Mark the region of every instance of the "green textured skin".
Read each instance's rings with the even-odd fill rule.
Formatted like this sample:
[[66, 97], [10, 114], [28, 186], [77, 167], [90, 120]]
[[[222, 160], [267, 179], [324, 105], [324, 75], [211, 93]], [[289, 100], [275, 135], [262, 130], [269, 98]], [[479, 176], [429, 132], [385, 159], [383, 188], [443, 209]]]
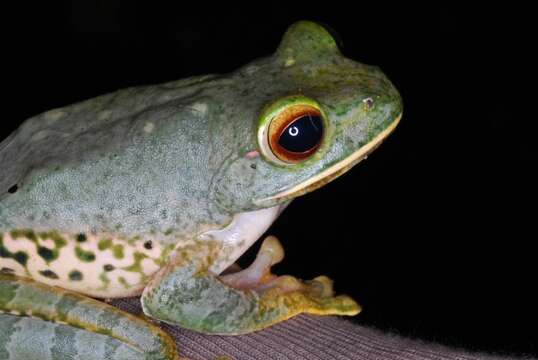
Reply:
[[7, 314], [0, 314], [0, 359], [115, 359], [130, 359], [163, 360], [176, 359], [177, 355], [173, 342], [165, 333], [155, 326], [111, 306], [83, 296], [39, 284], [35, 282], [8, 275], [0, 275], [0, 310]]
[[[0, 234], [22, 229], [63, 234], [113, 234], [121, 239], [150, 240], [169, 245], [177, 244], [179, 250], [146, 289], [143, 304], [146, 312], [164, 320], [201, 331], [217, 333], [240, 333], [256, 330], [305, 310], [304, 305], [324, 310], [324, 298], [314, 292], [317, 285], [307, 286], [307, 292], [282, 296], [277, 293], [263, 296], [226, 287], [206, 269], [220, 254], [198, 243], [198, 236], [203, 230], [224, 228], [237, 213], [269, 207], [289, 200], [300, 193], [285, 198], [264, 200], [304, 182], [355, 153], [392, 124], [403, 110], [398, 92], [379, 69], [347, 59], [339, 51], [334, 40], [324, 28], [311, 22], [300, 22], [291, 26], [275, 54], [252, 62], [229, 74], [201, 76], [157, 85], [126, 89], [39, 115], [28, 120], [0, 145]], [[10, 334], [14, 331], [21, 336], [39, 338], [27, 358], [51, 359], [53, 349], [82, 352], [83, 345], [66, 339], [83, 338], [97, 347], [110, 346], [101, 358], [120, 359], [125, 345], [111, 334], [118, 322], [137, 323], [132, 318], [80, 297], [73, 309], [72, 328], [63, 324], [62, 306], [59, 299], [76, 295], [3, 276], [0, 280], [0, 310], [14, 313], [0, 316], [0, 359], [14, 359], [12, 352], [22, 348]], [[273, 106], [282, 107], [295, 95], [312, 99], [322, 108], [326, 123], [323, 144], [310, 159], [292, 166], [278, 164], [264, 156], [257, 137], [259, 127], [266, 119], [260, 116]], [[184, 241], [199, 246], [190, 261], [177, 261]], [[26, 262], [25, 254], [11, 253], [0, 247], [0, 256]], [[161, 337], [150, 331], [142, 340], [155, 345]], [[87, 320], [98, 322], [100, 327], [76, 325]], [[91, 261], [91, 255], [78, 252], [79, 261]], [[172, 359], [175, 355], [162, 356], [152, 354], [147, 359]], [[246, 156], [254, 150], [260, 151], [262, 156]], [[145, 331], [141, 324], [135, 338]], [[18, 318], [16, 314], [31, 315], [31, 318]], [[345, 299], [340, 304], [327, 306], [346, 307]], [[42, 349], [45, 338], [51, 346]], [[44, 256], [55, 261], [53, 252]], [[45, 316], [39, 315], [44, 309], [51, 311]], [[30, 292], [28, 297], [18, 297], [23, 292]], [[107, 335], [107, 341], [98, 341], [102, 335]]]
[[182, 249], [177, 258], [166, 267], [146, 288], [141, 300], [144, 313], [153, 318], [194, 330], [210, 334], [235, 335], [259, 330], [303, 312], [318, 314], [356, 314], [360, 309], [352, 299], [344, 295], [334, 297], [332, 293], [332, 284], [328, 286], [317, 278], [308, 282], [304, 282], [298, 291], [282, 292], [276, 287], [259, 295], [256, 291], [240, 290], [228, 286], [208, 270], [213, 260], [221, 249], [217, 242], [206, 241], [202, 243]]
[[[26, 121], [15, 133], [0, 144], [0, 230], [32, 228], [37, 231], [53, 230], [69, 233], [93, 231], [97, 233], [120, 232], [125, 235], [158, 238], [164, 241], [175, 241], [178, 236], [196, 234], [203, 224], [221, 228], [235, 213], [275, 205], [256, 201], [297, 185], [354, 152], [388, 126], [402, 111], [399, 94], [378, 67], [364, 65], [343, 57], [328, 33], [318, 25], [304, 22], [295, 25], [288, 32], [275, 55], [257, 60], [229, 74], [186, 79], [160, 85], [127, 89], [42, 114]], [[327, 138], [322, 150], [306, 162], [293, 166], [278, 166], [262, 157], [246, 158], [245, 153], [259, 148], [255, 131], [262, 108], [278, 99], [296, 93], [315, 99], [323, 108], [328, 120]], [[374, 106], [368, 109], [363, 102], [367, 97], [375, 100]], [[13, 195], [7, 191], [16, 183], [19, 189]], [[152, 133], [145, 132], [148, 123], [155, 124]]]
[[4, 329], [0, 334], [0, 359], [7, 360], [53, 360], [93, 360], [97, 359], [112, 360], [144, 360], [149, 359], [145, 354], [141, 353], [122, 343], [107, 336], [68, 326], [31, 318], [0, 314], [0, 326]]

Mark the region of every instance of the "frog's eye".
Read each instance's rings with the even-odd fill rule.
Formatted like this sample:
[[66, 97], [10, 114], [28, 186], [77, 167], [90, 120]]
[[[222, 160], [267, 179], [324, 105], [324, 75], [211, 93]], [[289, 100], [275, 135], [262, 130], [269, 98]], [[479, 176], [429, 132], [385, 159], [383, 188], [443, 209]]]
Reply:
[[324, 132], [324, 124], [321, 113], [317, 108], [307, 105], [292, 105], [283, 110], [272, 119], [269, 125], [267, 133], [267, 139], [271, 152], [280, 160], [286, 163], [296, 163], [306, 159], [313, 155], [321, 143]]

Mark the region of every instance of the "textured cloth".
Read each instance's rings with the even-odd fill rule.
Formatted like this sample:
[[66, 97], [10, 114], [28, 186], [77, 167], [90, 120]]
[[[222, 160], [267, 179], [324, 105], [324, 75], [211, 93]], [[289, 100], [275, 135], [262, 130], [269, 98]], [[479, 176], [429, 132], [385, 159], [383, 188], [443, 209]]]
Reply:
[[[467, 360], [485, 359], [490, 360], [509, 359], [504, 357], [455, 350], [440, 345], [421, 342], [387, 334], [355, 324], [342, 318], [326, 316], [299, 315], [289, 320], [252, 334], [233, 336], [204, 335], [177, 327], [164, 324], [162, 326], [176, 341], [181, 356], [194, 360], [211, 360], [223, 355], [235, 360], [251, 359], [258, 360], [266, 359], [285, 360], [348, 360], [352, 359], [377, 360], [393, 359], [398, 360], [446, 360], [450, 359]], [[126, 311], [137, 314], [141, 311], [138, 298], [115, 300], [114, 305]]]

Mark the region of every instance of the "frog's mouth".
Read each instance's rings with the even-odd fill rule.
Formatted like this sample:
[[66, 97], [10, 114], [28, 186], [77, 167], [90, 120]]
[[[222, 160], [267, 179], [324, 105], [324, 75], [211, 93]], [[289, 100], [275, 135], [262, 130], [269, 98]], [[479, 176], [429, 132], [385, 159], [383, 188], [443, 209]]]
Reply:
[[319, 188], [330, 182], [351, 169], [354, 166], [364, 159], [380, 145], [394, 130], [397, 126], [401, 118], [402, 114], [401, 112], [390, 125], [358, 150], [344, 159], [305, 181], [275, 195], [255, 201], [258, 205], [269, 203], [276, 201], [288, 200], [306, 194]]

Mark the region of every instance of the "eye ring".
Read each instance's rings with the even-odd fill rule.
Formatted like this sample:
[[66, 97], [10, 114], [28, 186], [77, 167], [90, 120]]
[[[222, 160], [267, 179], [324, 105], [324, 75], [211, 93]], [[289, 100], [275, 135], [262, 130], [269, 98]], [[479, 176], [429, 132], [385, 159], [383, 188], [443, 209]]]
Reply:
[[258, 125], [258, 141], [260, 152], [267, 160], [280, 165], [289, 166], [306, 161], [325, 148], [325, 141], [330, 131], [326, 117], [320, 105], [315, 101], [302, 95], [293, 95], [278, 99], [272, 103], [266, 105], [262, 111]]
[[[284, 166], [291, 166], [308, 161], [328, 149], [328, 141], [332, 136], [332, 129], [325, 113], [318, 102], [301, 94], [281, 97], [265, 105], [261, 111], [257, 124], [257, 135], [259, 152], [265, 159], [277, 165]], [[291, 129], [292, 133], [289, 137], [293, 138], [296, 130], [292, 129], [296, 124], [299, 131], [303, 130], [303, 135], [310, 132], [304, 133], [306, 125], [306, 130], [313, 130], [309, 123], [305, 124], [309, 119], [303, 119], [303, 124], [298, 120], [305, 115], [313, 116], [315, 125], [321, 130], [315, 137], [305, 137], [305, 143], [298, 142], [294, 144], [287, 143], [279, 144], [278, 140], [284, 131]], [[290, 155], [282, 145], [292, 151]]]
[[268, 132], [268, 138], [269, 146], [274, 155], [282, 161], [289, 163], [296, 163], [305, 160], [315, 153], [321, 144], [323, 137], [324, 129], [321, 112], [318, 109], [308, 105], [292, 105], [282, 111], [270, 121]]

